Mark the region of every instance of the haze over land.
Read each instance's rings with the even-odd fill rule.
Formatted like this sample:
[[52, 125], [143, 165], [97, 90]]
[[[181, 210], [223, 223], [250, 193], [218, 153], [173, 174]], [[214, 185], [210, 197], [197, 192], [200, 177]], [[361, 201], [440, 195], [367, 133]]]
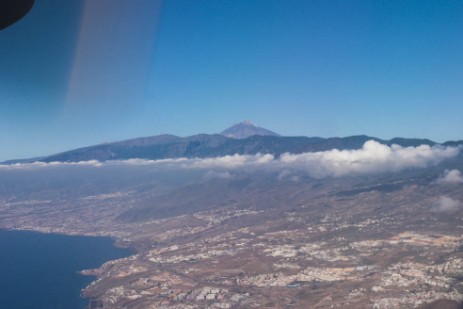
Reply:
[[[364, 136], [339, 139], [297, 138], [248, 134], [237, 139], [214, 135], [200, 135], [184, 138], [164, 135], [84, 148], [34, 160], [0, 165], [0, 227], [80, 235], [106, 235], [115, 237], [119, 245], [133, 248], [137, 253], [126, 259], [108, 262], [98, 269], [83, 271], [100, 279], [85, 289], [85, 295], [106, 306], [121, 308], [247, 308], [281, 308], [290, 305], [295, 308], [340, 306], [346, 308], [415, 308], [427, 304], [438, 309], [442, 301], [451, 306], [463, 301], [463, 196], [462, 183], [463, 157], [460, 143], [441, 145], [427, 140], [407, 139], [384, 141]], [[114, 159], [95, 160], [105, 153], [102, 149], [111, 150]], [[240, 148], [242, 153], [215, 155], [219, 150], [233, 152]], [[77, 161], [85, 152], [90, 160]], [[246, 130], [256, 127], [252, 124], [244, 123]], [[201, 149], [199, 157], [191, 149]], [[142, 153], [148, 158], [136, 158]]]
[[[78, 235], [112, 236], [119, 246], [133, 249], [131, 257], [112, 261], [81, 273], [97, 277], [82, 293], [91, 300], [90, 308], [179, 308], [355, 308], [459, 308], [463, 301], [463, 123], [463, 35], [463, 1], [386, 1], [238, 0], [230, 1], [85, 0], [79, 1], [38, 1], [24, 18], [0, 34], [0, 228]], [[250, 119], [222, 129], [240, 119]]]

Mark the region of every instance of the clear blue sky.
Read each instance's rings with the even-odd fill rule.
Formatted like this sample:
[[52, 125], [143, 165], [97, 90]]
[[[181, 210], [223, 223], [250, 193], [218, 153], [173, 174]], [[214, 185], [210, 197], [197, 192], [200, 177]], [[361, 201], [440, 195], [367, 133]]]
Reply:
[[0, 160], [43, 155], [83, 146], [135, 137], [168, 133], [184, 136], [199, 133], [216, 133], [245, 118], [283, 135], [340, 136], [364, 134], [385, 138], [396, 137], [425, 137], [440, 141], [463, 138], [463, 1], [400, 1], [218, 0], [202, 1], [107, 0], [89, 1], [37, 0], [32, 10], [23, 20], [0, 32]]

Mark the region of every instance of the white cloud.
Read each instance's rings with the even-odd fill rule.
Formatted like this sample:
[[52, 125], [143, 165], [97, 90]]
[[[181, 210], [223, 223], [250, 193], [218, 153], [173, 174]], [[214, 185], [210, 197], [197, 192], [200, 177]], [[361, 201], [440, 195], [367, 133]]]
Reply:
[[460, 208], [461, 204], [459, 201], [446, 196], [440, 196], [438, 200], [436, 201], [435, 205], [432, 209], [433, 213], [434, 212], [442, 213], [441, 212], [447, 213], [451, 213], [456, 211]]
[[297, 154], [284, 154], [280, 159], [282, 164], [303, 170], [310, 176], [318, 178], [329, 177], [336, 177], [348, 175], [357, 175], [372, 174], [386, 172], [398, 172], [407, 169], [424, 167], [436, 164], [446, 159], [456, 156], [459, 152], [459, 148], [421, 145], [417, 147], [403, 147], [396, 145], [389, 146], [370, 140], [365, 143], [361, 149], [351, 150], [337, 150], [337, 149], [321, 152]]
[[52, 167], [55, 166], [71, 166], [82, 165], [87, 166], [100, 167], [104, 165], [104, 163], [96, 160], [88, 160], [90, 161], [68, 162], [60, 162], [56, 161], [52, 162], [40, 162], [38, 161], [30, 163], [18, 163], [7, 165], [1, 165], [0, 163], [0, 170], [3, 169], [23, 169]]
[[[292, 176], [305, 175], [316, 178], [335, 177], [350, 175], [363, 175], [387, 172], [398, 172], [406, 169], [419, 168], [435, 165], [446, 159], [454, 157], [459, 154], [459, 148], [452, 147], [432, 146], [423, 145], [416, 147], [403, 147], [396, 145], [389, 146], [370, 140], [365, 143], [361, 149], [351, 150], [339, 150], [335, 149], [327, 151], [296, 154], [286, 153], [277, 158], [269, 154], [243, 155], [238, 154], [212, 158], [196, 158], [190, 159], [184, 158], [156, 160], [133, 159], [120, 161], [108, 161], [104, 162], [90, 161], [71, 163], [63, 163], [57, 162], [45, 163], [39, 162], [27, 164], [19, 164], [0, 166], [0, 168], [13, 168], [40, 167], [66, 165], [112, 166], [123, 165], [129, 165], [142, 166], [147, 165], [181, 169], [200, 169], [220, 172], [241, 169], [247, 171], [254, 171], [263, 170], [277, 172], [281, 178], [287, 178]], [[450, 177], [456, 177], [452, 172]]]
[[440, 184], [444, 184], [448, 183], [453, 184], [463, 183], [463, 177], [460, 171], [456, 169], [452, 169], [454, 170], [445, 170], [444, 175], [436, 180], [436, 182]]
[[263, 154], [249, 155], [240, 155], [236, 154], [234, 155], [229, 155], [221, 157], [210, 158], [200, 159], [192, 159], [190, 167], [197, 168], [204, 168], [208, 169], [215, 168], [219, 168], [234, 169], [244, 167], [259, 166], [263, 166], [270, 163], [274, 162], [275, 159], [273, 155], [269, 154], [261, 155]]

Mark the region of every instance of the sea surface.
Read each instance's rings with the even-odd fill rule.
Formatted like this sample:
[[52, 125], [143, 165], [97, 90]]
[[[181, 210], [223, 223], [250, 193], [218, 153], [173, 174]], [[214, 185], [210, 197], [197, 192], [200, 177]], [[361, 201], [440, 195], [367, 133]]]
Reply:
[[129, 256], [131, 252], [113, 246], [113, 239], [102, 237], [69, 236], [18, 231], [8, 231], [0, 230], [0, 308], [17, 309], [82, 309], [87, 305], [88, 301], [80, 297], [80, 290], [96, 278], [78, 274], [79, 270], [97, 267], [109, 260]]

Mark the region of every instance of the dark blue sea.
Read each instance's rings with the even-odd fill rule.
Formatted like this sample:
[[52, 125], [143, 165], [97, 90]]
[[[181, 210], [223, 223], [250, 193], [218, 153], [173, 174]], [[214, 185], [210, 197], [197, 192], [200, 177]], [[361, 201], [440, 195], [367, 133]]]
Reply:
[[79, 270], [97, 267], [109, 260], [128, 256], [131, 252], [113, 246], [113, 240], [109, 238], [93, 237], [69, 236], [18, 231], [6, 231], [0, 230], [0, 308], [17, 309], [82, 309], [87, 305], [87, 301], [80, 297], [80, 290], [96, 278], [81, 275], [77, 273]]

